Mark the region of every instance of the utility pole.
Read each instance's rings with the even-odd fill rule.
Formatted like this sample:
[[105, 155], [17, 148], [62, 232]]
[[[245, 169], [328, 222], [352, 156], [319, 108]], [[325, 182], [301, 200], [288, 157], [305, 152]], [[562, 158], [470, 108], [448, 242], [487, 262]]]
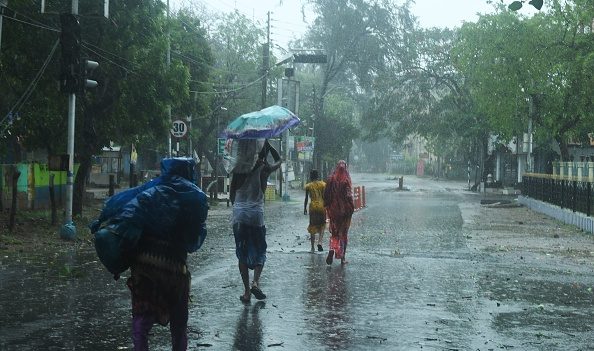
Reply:
[[[168, 70], [171, 62], [171, 49], [170, 26], [170, 7], [169, 0], [167, 0], [167, 43], [166, 66]], [[171, 133], [172, 132], [168, 131], [168, 149], [167, 156], [170, 157], [172, 156], [172, 144]], [[169, 103], [167, 106], [168, 121], [171, 123], [172, 118], [171, 117], [171, 106]]]
[[468, 161], [467, 172], [468, 184], [468, 188], [469, 192], [471, 190], [470, 179], [470, 171], [471, 163], [469, 159]]
[[[277, 105], [279, 106], [283, 106], [283, 79], [281, 78], [277, 78]], [[283, 183], [279, 181], [278, 183], [279, 185], [279, 193], [282, 199], [284, 196], [283, 187]], [[279, 145], [279, 152], [282, 156], [282, 147], [283, 149], [282, 141], [283, 135], [281, 135], [281, 139]], [[277, 175], [277, 180], [279, 180], [278, 176], [278, 172]], [[286, 163], [285, 166], [286, 168]], [[282, 171], [281, 173], [282, 176]], [[282, 170], [282, 166], [281, 169]]]
[[67, 239], [74, 239], [76, 236], [76, 228], [73, 222], [72, 217], [74, 174], [74, 147], [75, 125], [76, 94], [84, 92], [85, 88], [98, 86], [96, 81], [87, 79], [87, 73], [92, 70], [98, 67], [98, 62], [87, 60], [81, 60], [80, 43], [81, 45], [81, 34], [80, 25], [78, 17], [78, 0], [72, 0], [71, 14], [61, 14], [60, 18], [61, 24], [61, 37], [60, 37], [62, 53], [60, 79], [60, 90], [68, 94], [67, 153], [69, 158], [67, 173], [65, 218], [65, 222], [60, 232], [61, 237]]
[[318, 114], [319, 112], [317, 108], [318, 107], [317, 100], [316, 87], [313, 83], [312, 92], [312, 108], [313, 112], [312, 129], [311, 135], [314, 139], [314, 146], [311, 152], [310, 169], [317, 169], [323, 180], [325, 176], [324, 170], [321, 169], [319, 163], [317, 162], [320, 157], [318, 157], [317, 152], [318, 149], [316, 145], [317, 144], [316, 133], [315, 125], [318, 118]]
[[[290, 146], [289, 129], [287, 129], [284, 134], [285, 142], [286, 142], [285, 149], [285, 164], [284, 187], [285, 191], [282, 197], [283, 201], [290, 201], [289, 190], [288, 176], [289, 174], [289, 162], [291, 162], [290, 157]], [[291, 86], [289, 83], [289, 88], [288, 90], [290, 95], [287, 100], [291, 102], [291, 98], [294, 98], [294, 113], [298, 116], [299, 110], [299, 85], [295, 84], [294, 87], [294, 91], [290, 88]], [[290, 76], [287, 82], [290, 83], [291, 81]]]
[[[76, 43], [76, 36], [80, 34], [80, 29], [77, 18], [78, 12], [78, 0], [72, 0], [71, 13], [73, 17], [68, 17], [64, 16], [63, 18], [74, 18], [76, 25], [70, 25], [65, 29], [66, 19], [62, 23], [62, 43], [63, 57], [65, 48], [64, 41], [67, 36], [72, 36], [74, 41], [73, 46], [74, 52], [70, 53], [72, 61], [68, 63], [71, 71], [69, 76], [65, 79], [65, 84], [68, 95], [67, 144], [67, 153], [69, 157], [67, 175], [66, 204], [65, 212], [66, 212], [65, 222], [60, 233], [63, 238], [74, 239], [76, 236], [76, 228], [72, 219], [73, 192], [74, 176], [74, 143], [75, 121], [76, 89], [71, 86], [75, 78], [72, 76], [74, 67], [79, 64], [78, 60], [80, 55], [79, 48], [80, 43]], [[72, 31], [78, 31], [78, 33], [72, 33]], [[68, 33], [63, 32], [67, 29]]]
[[534, 172], [532, 158], [533, 126], [533, 120], [536, 116], [535, 95], [531, 93], [529, 101], [529, 110], [528, 131], [527, 129], [528, 135], [527, 160], [527, 172]]
[[[327, 63], [327, 55], [322, 53], [315, 53], [311, 54], [306, 52], [318, 51], [316, 50], [299, 50], [305, 53], [293, 54], [293, 63], [323, 64]], [[315, 118], [319, 121], [323, 112], [323, 106], [319, 106], [316, 100], [315, 89], [314, 85], [314, 94], [313, 98], [314, 106], [314, 112]], [[311, 162], [317, 164], [316, 168], [323, 173], [326, 170], [322, 170], [320, 166], [319, 148], [314, 145], [313, 162]], [[324, 96], [320, 96], [320, 102], [324, 101], [323, 100]], [[317, 137], [316, 133], [319, 131], [315, 130], [314, 137]]]
[[227, 108], [222, 106], [219, 111], [216, 111], [216, 124], [215, 141], [214, 164], [214, 179], [215, 183], [214, 184], [214, 196], [215, 200], [218, 200], [218, 184], [219, 162], [220, 160], [219, 155], [218, 138], [220, 126], [220, 115], [221, 111], [227, 111]]
[[[192, 123], [193, 115], [191, 114], [187, 117], [188, 127], [188, 149], [187, 156], [189, 157], [193, 157], [193, 153], [192, 136], [193, 138], [192, 131]], [[197, 92], [196, 90], [193, 94], [193, 99], [194, 105], [196, 104], [197, 96]]]
[[267, 16], [267, 42], [263, 46], [263, 67], [262, 72], [263, 74], [262, 85], [261, 108], [264, 109], [267, 105], [267, 82], [269, 67], [270, 38], [270, 11], [268, 11]]
[[0, 0], [0, 50], [1, 52], [2, 36], [3, 17], [5, 9], [8, 5], [8, 0]]

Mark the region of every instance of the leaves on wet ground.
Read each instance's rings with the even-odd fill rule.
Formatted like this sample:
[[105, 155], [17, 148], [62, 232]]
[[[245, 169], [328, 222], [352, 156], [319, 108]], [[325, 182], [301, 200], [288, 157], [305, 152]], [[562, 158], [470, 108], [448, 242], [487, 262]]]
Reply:
[[372, 339], [379, 340], [380, 344], [383, 342], [388, 340], [387, 338], [379, 336], [367, 335], [366, 338], [368, 339]]

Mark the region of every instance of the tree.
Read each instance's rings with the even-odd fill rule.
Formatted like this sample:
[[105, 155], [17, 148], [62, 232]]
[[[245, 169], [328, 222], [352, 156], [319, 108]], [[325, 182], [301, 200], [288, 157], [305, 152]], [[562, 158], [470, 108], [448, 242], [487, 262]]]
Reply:
[[[109, 21], [98, 15], [97, 4], [87, 3], [80, 5], [81, 41], [82, 59], [89, 58], [101, 64], [92, 77], [100, 83], [97, 89], [77, 95], [75, 161], [80, 164], [75, 181], [74, 215], [82, 211], [82, 195], [93, 157], [112, 141], [122, 145], [133, 142], [151, 146], [160, 153], [170, 127], [166, 106], [171, 105], [175, 114], [186, 115], [190, 114], [205, 115], [209, 99], [189, 95], [190, 77], [199, 83], [192, 86], [197, 91], [207, 90], [212, 56], [199, 22], [189, 14], [182, 13], [168, 22], [165, 16], [165, 8], [161, 1], [130, 0], [111, 4]], [[23, 20], [4, 28], [0, 67], [2, 76], [0, 110], [3, 116], [1, 130], [3, 136], [10, 135], [22, 146], [28, 149], [45, 148], [50, 155], [66, 149], [66, 97], [58, 91], [57, 84], [59, 61], [54, 47], [58, 47], [59, 27], [57, 17], [50, 14], [39, 15], [37, 5], [19, 2], [14, 5], [16, 16]], [[171, 34], [172, 50], [180, 55], [173, 58], [169, 68], [165, 64], [168, 29]], [[69, 12], [70, 8], [61, 3], [50, 12]], [[180, 57], [191, 57], [195, 62], [182, 61]], [[25, 30], [29, 25], [36, 30]]]
[[[519, 1], [514, 1], [508, 5], [508, 8], [513, 11], [517, 11], [521, 9], [523, 7], [523, 3], [524, 3], [528, 2], [526, 0], [523, 0]], [[528, 3], [538, 10], [541, 10], [542, 7], [544, 2], [543, 0], [529, 0]]]
[[167, 43], [165, 9], [161, 1], [146, 1], [135, 0], [114, 4], [110, 8], [110, 22], [90, 17], [87, 26], [83, 26], [83, 47], [89, 56], [102, 63], [97, 73], [100, 85], [98, 89], [81, 97], [81, 120], [77, 121], [77, 159], [80, 165], [75, 182], [75, 192], [73, 213], [78, 214], [82, 209], [82, 198], [84, 183], [90, 169], [92, 157], [112, 140], [125, 144], [137, 141], [140, 135], [141, 142], [164, 145], [158, 141], [166, 139], [170, 124], [165, 106], [170, 105], [174, 111], [180, 106], [183, 100], [188, 97], [189, 75], [188, 69], [178, 60], [172, 60], [170, 67], [166, 67], [165, 62]]
[[561, 7], [558, 1], [554, 1], [551, 13], [537, 15], [529, 19], [521, 19], [508, 12], [484, 16], [475, 24], [465, 24], [460, 32], [461, 39], [456, 49], [457, 67], [469, 77], [477, 107], [489, 120], [492, 128], [507, 139], [526, 130], [529, 118], [536, 124], [536, 136], [543, 142], [552, 138], [558, 142], [561, 148], [561, 158], [568, 159], [567, 141], [577, 133], [586, 134], [582, 127], [591, 119], [592, 107], [590, 95], [590, 57], [593, 50], [591, 43], [591, 32], [584, 32], [584, 18], [591, 18], [592, 6], [583, 2]]
[[9, 158], [4, 162], [19, 162], [22, 148], [28, 149], [43, 148], [51, 154], [66, 149], [66, 102], [57, 88], [60, 52], [59, 43], [59, 22], [54, 18], [45, 18], [38, 14], [38, 6], [29, 2], [18, 2], [11, 5], [11, 10], [5, 8], [4, 24], [2, 30], [2, 49], [0, 53], [0, 121], [0, 138], [7, 141], [0, 144], [0, 151]]
[[320, 155], [321, 161], [333, 164], [340, 159], [348, 160], [353, 140], [359, 137], [359, 119], [357, 105], [348, 95], [336, 92], [327, 96], [325, 116], [326, 122], [318, 126], [319, 130], [318, 133], [324, 137], [316, 140], [315, 147], [321, 150]]
[[[327, 137], [321, 133], [330, 121], [326, 117], [325, 101], [331, 83], [341, 85], [355, 93], [361, 93], [370, 88], [374, 77], [386, 61], [388, 43], [399, 38], [401, 31], [405, 31], [412, 23], [410, 14], [407, 5], [397, 6], [388, 1], [376, 1], [354, 0], [345, 2], [336, 0], [328, 1], [321, 1], [313, 0], [309, 2], [317, 16], [309, 30], [303, 42], [310, 48], [322, 49], [327, 56], [327, 63], [321, 67], [322, 76], [315, 104], [315, 136], [317, 141]], [[321, 156], [327, 152], [322, 144], [315, 148], [314, 158], [318, 168], [320, 167]]]
[[374, 81], [374, 95], [366, 109], [363, 120], [366, 140], [386, 138], [396, 146], [400, 145], [411, 135], [419, 135], [427, 141], [429, 151], [442, 158], [451, 159], [463, 154], [466, 159], [473, 159], [473, 163], [480, 163], [481, 157], [478, 152], [488, 130], [485, 118], [476, 110], [466, 77], [453, 66], [452, 49], [458, 39], [457, 31], [437, 28], [427, 29], [414, 28], [403, 37], [406, 45], [396, 41], [392, 45], [397, 47], [404, 46], [406, 51], [393, 49], [399, 55], [391, 56], [385, 68]]
[[181, 61], [188, 69], [190, 75], [189, 86], [190, 94], [183, 97], [176, 112], [179, 118], [191, 117], [192, 121], [188, 136], [192, 141], [193, 148], [199, 151], [201, 155], [206, 140], [210, 135], [212, 130], [210, 126], [212, 118], [210, 118], [211, 104], [213, 100], [213, 87], [210, 81], [213, 71], [214, 56], [208, 41], [206, 30], [202, 27], [201, 22], [193, 13], [186, 9], [182, 9], [175, 16], [172, 22], [171, 50], [173, 57]]
[[531, 74], [535, 71], [528, 66], [540, 67], [526, 60], [529, 51], [534, 49], [529, 39], [527, 29], [517, 16], [507, 11], [497, 15], [482, 16], [477, 23], [468, 23], [462, 26], [458, 39], [453, 50], [453, 65], [467, 77], [467, 82], [478, 113], [485, 116], [489, 122], [488, 128], [498, 134], [501, 138], [509, 140], [527, 125], [526, 104], [521, 102], [528, 96], [523, 92], [523, 87], [527, 87]]
[[[205, 15], [212, 30], [209, 39], [209, 44], [212, 49], [214, 60], [210, 79], [212, 83], [212, 98], [210, 102], [210, 111], [204, 122], [205, 137], [201, 142], [202, 150], [206, 155], [210, 163], [214, 165], [217, 160], [212, 147], [207, 147], [207, 145], [215, 146], [217, 135], [231, 119], [242, 114], [260, 109], [261, 95], [261, 82], [264, 74], [262, 68], [262, 45], [266, 39], [263, 25], [252, 21], [237, 11], [218, 16]], [[223, 167], [218, 167], [219, 171], [223, 171]], [[270, 62], [274, 62], [272, 55]], [[275, 77], [271, 74], [269, 78]]]

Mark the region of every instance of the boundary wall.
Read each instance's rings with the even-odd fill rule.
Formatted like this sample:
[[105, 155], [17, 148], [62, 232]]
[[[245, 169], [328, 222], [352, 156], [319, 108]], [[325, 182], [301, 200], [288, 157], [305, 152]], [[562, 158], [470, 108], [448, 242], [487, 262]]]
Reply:
[[[18, 164], [0, 164], [0, 198], [2, 205], [2, 210], [10, 209], [13, 189], [12, 184], [12, 177], [14, 170], [20, 171], [20, 175], [17, 182], [17, 208], [33, 210], [42, 209], [48, 209], [51, 207], [49, 186], [50, 175], [54, 174], [54, 192], [56, 205], [61, 205], [65, 202], [66, 193], [67, 171], [50, 171], [47, 164], [33, 163], [20, 163]], [[79, 165], [75, 164], [74, 170], [76, 175]]]
[[545, 214], [567, 224], [574, 225], [587, 232], [594, 234], [594, 218], [590, 217], [583, 213], [579, 212], [573, 212], [572, 210], [564, 208], [545, 202], [524, 196], [518, 196], [518, 201], [519, 203], [528, 207], [535, 211]]

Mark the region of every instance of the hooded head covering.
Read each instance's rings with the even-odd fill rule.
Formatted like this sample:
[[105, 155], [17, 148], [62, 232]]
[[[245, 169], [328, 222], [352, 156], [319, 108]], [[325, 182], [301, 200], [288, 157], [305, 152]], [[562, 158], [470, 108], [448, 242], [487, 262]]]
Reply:
[[336, 205], [342, 211], [344, 203], [352, 203], [352, 192], [351, 190], [352, 186], [350, 174], [347, 169], [347, 163], [343, 160], [339, 160], [334, 170], [327, 180], [324, 195], [325, 202], [330, 206], [329, 210], [334, 210], [332, 206]]
[[347, 169], [347, 165], [345, 160], [341, 160], [339, 161], [338, 161], [336, 166], [334, 170], [330, 176], [330, 179], [339, 183], [348, 183], [349, 186], [351, 186], [351, 178], [349, 173]]
[[178, 158], [166, 158], [162, 159], [161, 164], [161, 175], [166, 176], [177, 176], [182, 177], [192, 182], [194, 181], [194, 168], [196, 163], [193, 158], [180, 157]]

